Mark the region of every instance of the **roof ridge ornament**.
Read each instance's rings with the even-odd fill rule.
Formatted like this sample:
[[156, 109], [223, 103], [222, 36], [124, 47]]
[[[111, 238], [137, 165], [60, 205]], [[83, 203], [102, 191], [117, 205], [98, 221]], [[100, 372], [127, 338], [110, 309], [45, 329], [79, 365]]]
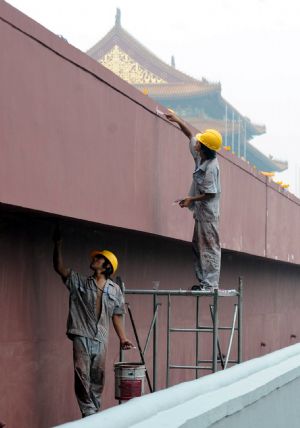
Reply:
[[115, 26], [119, 26], [120, 28], [121, 24], [121, 12], [120, 8], [118, 8], [116, 9], [115, 22]]

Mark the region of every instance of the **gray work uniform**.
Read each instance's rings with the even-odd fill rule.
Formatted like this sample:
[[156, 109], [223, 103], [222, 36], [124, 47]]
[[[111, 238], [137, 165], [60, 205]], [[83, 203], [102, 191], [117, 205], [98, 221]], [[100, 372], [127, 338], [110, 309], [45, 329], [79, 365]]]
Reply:
[[195, 151], [196, 139], [193, 137], [190, 141], [190, 150], [195, 162], [195, 170], [193, 174], [193, 181], [190, 189], [189, 196], [194, 196], [202, 194], [214, 194], [215, 196], [208, 200], [194, 202], [191, 207], [194, 215], [195, 223], [192, 245], [193, 245], [194, 263], [196, 276], [201, 286], [217, 288], [219, 283], [221, 256], [221, 251], [219, 239], [219, 205], [221, 188], [219, 166], [217, 158], [206, 160], [202, 162], [199, 154]]
[[[84, 277], [71, 270], [70, 276], [66, 279], [65, 283], [70, 293], [69, 300], [69, 314], [67, 324], [67, 335], [73, 342], [73, 352], [75, 383], [75, 392], [80, 409], [83, 416], [87, 416], [95, 413], [99, 410], [101, 402], [101, 396], [104, 385], [105, 361], [110, 321], [111, 317], [116, 314], [120, 315], [124, 314], [124, 298], [119, 286], [107, 278], [103, 291], [98, 290], [95, 280], [92, 276]], [[101, 315], [98, 321], [96, 313], [96, 306], [97, 294], [102, 292], [102, 304]]]

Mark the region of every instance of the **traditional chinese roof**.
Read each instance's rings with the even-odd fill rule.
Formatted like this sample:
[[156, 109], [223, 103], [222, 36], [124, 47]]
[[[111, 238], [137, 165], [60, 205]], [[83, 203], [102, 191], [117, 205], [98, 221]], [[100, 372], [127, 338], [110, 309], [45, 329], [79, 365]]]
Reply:
[[195, 127], [195, 128], [203, 130], [208, 129], [215, 129], [217, 130], [222, 134], [235, 132], [233, 133], [238, 134], [239, 130], [239, 126], [238, 122], [235, 122], [234, 124], [230, 121], [228, 121], [227, 126], [224, 120], [220, 120], [203, 117], [185, 117], [185, 120]]
[[273, 158], [273, 156], [269, 155], [269, 159], [278, 167], [277, 171], [283, 171], [287, 169], [288, 167], [288, 163], [289, 162], [278, 159]]
[[269, 156], [269, 157], [266, 156], [252, 145], [252, 144], [248, 142], [247, 145], [247, 159], [251, 164], [256, 166], [257, 169], [262, 171], [277, 172], [281, 172], [287, 169], [288, 165], [288, 163], [286, 162], [278, 161]]
[[[266, 132], [265, 125], [260, 125], [254, 124], [247, 119], [242, 120], [240, 121], [239, 119], [234, 121], [230, 120], [227, 121], [223, 120], [214, 119], [202, 116], [195, 117], [191, 117], [185, 116], [185, 120], [190, 123], [196, 128], [206, 129], [211, 128], [217, 129], [221, 134], [225, 135], [226, 133], [230, 133], [239, 134], [240, 132], [244, 132], [244, 129], [251, 132], [251, 136], [254, 135], [260, 135]], [[247, 139], [249, 138], [249, 134], [247, 131]]]
[[[198, 93], [210, 91], [220, 91], [220, 84], [210, 83], [204, 80], [200, 81], [184, 73], [165, 63], [122, 28], [120, 20], [120, 13], [117, 9], [116, 21], [115, 25], [107, 34], [107, 35], [86, 52], [87, 54], [114, 72], [129, 83], [140, 86], [147, 85], [155, 85], [150, 90], [157, 91], [163, 91], [157, 86], [170, 83], [179, 94], [184, 85], [187, 85], [186, 92], [190, 93], [194, 91]], [[166, 85], [164, 89], [169, 92]]]
[[220, 88], [221, 88], [219, 83], [215, 84], [207, 82], [197, 81], [191, 83], [187, 82], [176, 83], [148, 84], [141, 84], [135, 85], [137, 89], [142, 91], [146, 90], [147, 94], [152, 97], [156, 97], [177, 98], [186, 97], [184, 98], [202, 96], [209, 93], [214, 92], [220, 92]]

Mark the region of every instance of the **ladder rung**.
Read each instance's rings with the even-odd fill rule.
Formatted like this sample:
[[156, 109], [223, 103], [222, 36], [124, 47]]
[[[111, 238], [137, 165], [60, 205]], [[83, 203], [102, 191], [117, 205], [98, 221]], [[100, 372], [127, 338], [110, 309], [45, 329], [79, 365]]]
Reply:
[[[170, 328], [169, 331], [172, 332], [213, 332], [213, 327], [199, 327], [197, 328], [183, 328], [185, 329], [179, 328]], [[230, 327], [218, 327], [218, 330], [230, 330], [231, 332], [232, 328]], [[234, 328], [233, 330], [238, 332], [238, 328]]]
[[198, 328], [199, 329], [195, 328], [188, 328], [184, 329], [178, 328], [170, 328], [169, 331], [172, 332], [198, 332], [203, 331], [202, 329]]
[[[222, 326], [218, 326], [218, 330], [230, 330], [230, 331], [232, 330], [238, 331], [238, 329], [236, 326], [233, 330], [232, 328], [232, 327], [223, 326], [222, 328]], [[211, 329], [212, 331], [213, 327], [207, 326], [199, 327], [201, 326], [197, 327], [202, 331], [204, 329]]]
[[172, 369], [191, 369], [208, 370], [212, 370], [212, 367], [204, 366], [191, 366], [175, 365], [169, 365], [169, 368]]
[[[198, 364], [205, 363], [212, 363], [212, 360], [198, 360], [197, 362]], [[238, 364], [238, 361], [234, 360], [229, 360], [228, 363], [237, 364]], [[219, 357], [217, 360], [218, 363], [221, 363], [221, 361]], [[225, 360], [224, 356], [223, 359], [224, 360]]]

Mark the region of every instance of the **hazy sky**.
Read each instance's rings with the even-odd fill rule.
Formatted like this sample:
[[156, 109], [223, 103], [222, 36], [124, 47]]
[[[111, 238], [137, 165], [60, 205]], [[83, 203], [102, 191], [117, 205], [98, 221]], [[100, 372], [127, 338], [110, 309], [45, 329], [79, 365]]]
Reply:
[[[300, 0], [186, 0], [182, 2], [167, 0], [138, 1], [134, 0], [9, 0], [8, 2], [55, 33], [63, 35], [69, 42], [84, 52], [102, 38], [114, 24], [116, 8], [120, 7], [122, 15], [121, 20], [122, 26], [145, 46], [163, 60], [170, 63], [171, 55], [175, 56], [176, 68], [196, 78], [204, 77], [211, 81], [220, 81], [222, 85], [222, 95], [244, 115], [250, 118], [253, 122], [265, 124], [267, 128], [267, 134], [253, 139], [253, 144], [263, 152], [288, 161], [290, 166], [289, 171], [275, 177], [291, 184], [291, 191], [300, 195], [300, 120], [299, 116], [300, 86], [300, 62], [299, 58], [300, 30]], [[296, 170], [299, 177], [296, 183]]]

